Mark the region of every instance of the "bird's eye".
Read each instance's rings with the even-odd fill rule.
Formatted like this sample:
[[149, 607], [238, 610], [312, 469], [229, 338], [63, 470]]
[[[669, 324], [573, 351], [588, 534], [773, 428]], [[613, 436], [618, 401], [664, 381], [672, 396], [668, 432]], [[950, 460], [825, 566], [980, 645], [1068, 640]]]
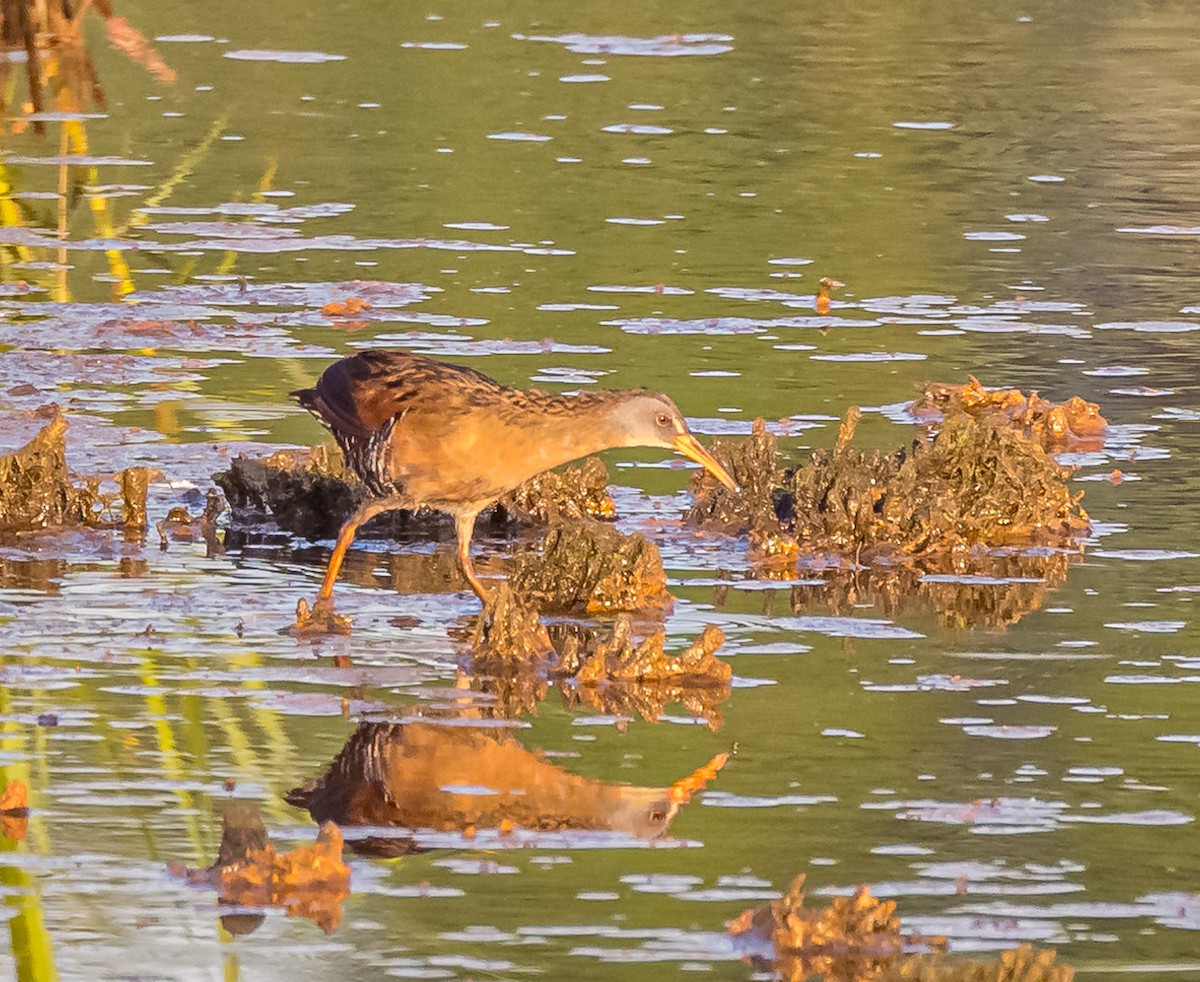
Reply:
[[670, 426], [672, 421], [670, 415], [666, 413], [661, 413], [657, 415], [656, 420], [657, 425], [664, 428]]

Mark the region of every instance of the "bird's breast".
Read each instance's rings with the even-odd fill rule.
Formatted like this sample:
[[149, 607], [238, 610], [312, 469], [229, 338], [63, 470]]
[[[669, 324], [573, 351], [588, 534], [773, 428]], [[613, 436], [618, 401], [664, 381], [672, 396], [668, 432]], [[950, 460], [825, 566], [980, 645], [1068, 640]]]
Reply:
[[408, 419], [394, 428], [389, 456], [390, 478], [404, 487], [406, 496], [416, 503], [443, 510], [456, 511], [459, 506], [492, 502], [539, 473], [584, 455], [590, 448], [580, 451], [578, 433], [569, 426], [550, 427], [523, 425], [518, 421], [491, 418], [469, 420], [442, 427], [407, 426]]

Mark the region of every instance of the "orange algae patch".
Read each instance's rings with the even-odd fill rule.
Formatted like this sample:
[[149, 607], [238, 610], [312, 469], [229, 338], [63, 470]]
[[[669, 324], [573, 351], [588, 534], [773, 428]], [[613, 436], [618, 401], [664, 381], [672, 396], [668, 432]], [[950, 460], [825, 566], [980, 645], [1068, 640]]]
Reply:
[[343, 301], [332, 301], [322, 306], [321, 313], [327, 316], [343, 317], [356, 315], [372, 308], [372, 304], [360, 298], [352, 296]]

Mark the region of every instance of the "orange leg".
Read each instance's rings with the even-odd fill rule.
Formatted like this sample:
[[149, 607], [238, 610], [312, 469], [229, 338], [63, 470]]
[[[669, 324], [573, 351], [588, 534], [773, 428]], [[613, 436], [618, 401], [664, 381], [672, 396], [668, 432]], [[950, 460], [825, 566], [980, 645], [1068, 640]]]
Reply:
[[353, 541], [358, 527], [383, 512], [404, 507], [402, 503], [393, 498], [385, 498], [371, 501], [363, 505], [341, 526], [316, 602], [318, 606], [330, 603], [334, 585], [346, 553]]
[[486, 604], [489, 594], [475, 573], [472, 561], [470, 557], [470, 542], [473, 534], [477, 513], [471, 513], [455, 516], [455, 523], [457, 542], [457, 553], [461, 568], [476, 595]]

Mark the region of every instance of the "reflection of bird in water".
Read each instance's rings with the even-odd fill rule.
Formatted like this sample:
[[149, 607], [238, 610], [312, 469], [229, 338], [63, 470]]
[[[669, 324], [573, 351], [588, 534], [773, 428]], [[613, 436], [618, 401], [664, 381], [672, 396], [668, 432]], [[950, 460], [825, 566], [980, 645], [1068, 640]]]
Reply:
[[460, 565], [475, 592], [483, 599], [487, 595], [473, 568], [468, 550], [477, 515], [512, 489], [547, 469], [608, 448], [641, 446], [671, 449], [695, 460], [731, 489], [737, 489], [730, 475], [691, 435], [679, 410], [668, 396], [642, 389], [598, 391], [571, 397], [508, 387], [472, 369], [397, 350], [368, 350], [332, 364], [313, 387], [292, 394], [332, 432], [347, 461], [374, 496], [348, 519], [340, 531], [317, 600], [328, 606], [341, 562], [360, 525], [384, 511], [428, 507], [454, 516]]
[[[287, 794], [288, 803], [307, 809], [317, 822], [453, 832], [471, 829], [500, 829], [606, 831], [647, 839], [663, 836], [691, 790], [611, 784], [571, 774], [520, 744], [509, 731], [492, 727], [472, 727], [428, 722], [399, 724], [362, 721], [324, 774]], [[351, 848], [371, 855], [399, 855], [417, 848], [411, 837], [374, 836], [350, 841]]]

